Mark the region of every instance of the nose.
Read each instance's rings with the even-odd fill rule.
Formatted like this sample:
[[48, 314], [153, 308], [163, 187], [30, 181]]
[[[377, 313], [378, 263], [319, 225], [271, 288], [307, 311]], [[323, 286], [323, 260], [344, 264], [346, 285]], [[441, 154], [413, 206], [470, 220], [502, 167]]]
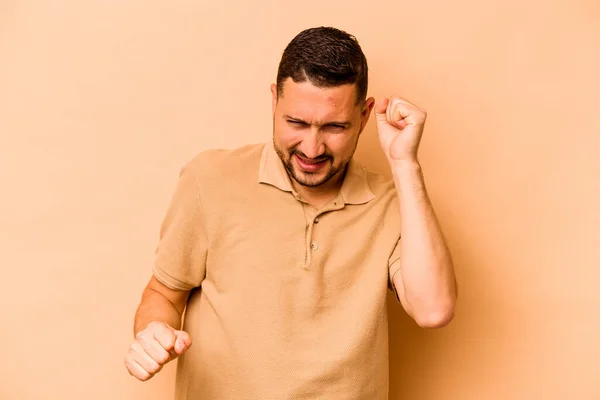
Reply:
[[322, 136], [318, 129], [313, 128], [305, 137], [302, 142], [301, 149], [305, 156], [312, 159], [316, 159], [325, 153], [325, 147], [322, 141]]

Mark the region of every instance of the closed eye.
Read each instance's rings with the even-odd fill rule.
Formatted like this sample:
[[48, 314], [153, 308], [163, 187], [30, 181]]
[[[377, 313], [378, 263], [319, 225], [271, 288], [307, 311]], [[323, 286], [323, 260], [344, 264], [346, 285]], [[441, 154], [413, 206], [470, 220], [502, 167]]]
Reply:
[[[333, 122], [331, 123], [326, 123], [321, 126], [321, 129], [326, 130], [332, 132], [339, 132], [339, 133], [343, 132], [347, 129], [352, 125], [349, 123], [339, 123]], [[291, 126], [297, 129], [302, 129], [306, 128], [310, 126], [310, 124], [304, 121], [291, 118], [287, 117], [289, 118], [285, 118], [286, 122]]]
[[325, 129], [334, 132], [343, 132], [347, 128], [345, 125], [333, 124], [328, 124], [324, 126]]
[[298, 127], [306, 127], [309, 125], [306, 123], [301, 121], [293, 120], [287, 120], [288, 123], [293, 126]]

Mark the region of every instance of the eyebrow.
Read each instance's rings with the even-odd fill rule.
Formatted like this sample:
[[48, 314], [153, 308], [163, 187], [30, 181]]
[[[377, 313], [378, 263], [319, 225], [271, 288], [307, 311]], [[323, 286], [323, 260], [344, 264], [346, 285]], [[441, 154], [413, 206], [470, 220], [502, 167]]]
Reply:
[[[352, 127], [352, 123], [349, 121], [330, 121], [322, 124], [318, 124], [318, 126], [331, 126], [336, 125], [343, 126], [346, 128]], [[283, 115], [283, 118], [290, 121], [299, 122], [309, 125], [311, 125], [309, 123], [299, 118], [294, 117], [287, 115]]]

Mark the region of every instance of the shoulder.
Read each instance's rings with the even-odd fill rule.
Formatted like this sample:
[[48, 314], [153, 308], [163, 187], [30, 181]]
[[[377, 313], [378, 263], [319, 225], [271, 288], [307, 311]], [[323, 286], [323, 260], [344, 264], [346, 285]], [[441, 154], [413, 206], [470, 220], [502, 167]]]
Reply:
[[265, 143], [254, 143], [231, 149], [215, 148], [202, 151], [198, 153], [181, 168], [181, 176], [194, 181], [198, 189], [205, 196], [211, 193], [215, 196], [219, 193], [229, 193], [243, 189], [258, 181], [258, 172]]
[[387, 224], [393, 226], [399, 226], [400, 214], [399, 200], [394, 180], [391, 171], [387, 174], [372, 171], [364, 167], [365, 173], [369, 188], [375, 197], [370, 204], [371, 208], [382, 220], [382, 224]]
[[362, 165], [367, 183], [370, 189], [376, 197], [384, 197], [392, 195], [395, 195], [395, 186], [393, 178], [391, 176], [387, 176], [381, 173], [373, 171]]
[[216, 148], [204, 150], [198, 153], [184, 165], [182, 169], [191, 173], [198, 178], [207, 177], [218, 177], [223, 178], [229, 176], [236, 176], [240, 173], [246, 171], [254, 166], [258, 168], [264, 147], [266, 143], [254, 143], [231, 149]]

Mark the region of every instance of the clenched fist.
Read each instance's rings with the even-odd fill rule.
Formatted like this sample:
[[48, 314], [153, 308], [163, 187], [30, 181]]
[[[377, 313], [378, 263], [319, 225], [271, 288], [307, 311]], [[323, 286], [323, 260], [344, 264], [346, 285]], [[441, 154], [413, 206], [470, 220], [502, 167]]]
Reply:
[[423, 132], [427, 115], [426, 111], [421, 109], [415, 105], [400, 97], [393, 96], [389, 99], [384, 97], [375, 105], [375, 112], [380, 141], [383, 150], [389, 162], [392, 163], [399, 161], [416, 161], [418, 149]]
[[188, 333], [180, 330], [176, 330], [167, 324], [160, 322], [151, 322], [145, 329], [137, 333], [135, 340], [131, 345], [125, 359], [125, 364], [130, 374], [142, 381], [146, 381], [160, 371], [165, 364], [181, 355], [188, 349], [191, 344], [191, 339]]

